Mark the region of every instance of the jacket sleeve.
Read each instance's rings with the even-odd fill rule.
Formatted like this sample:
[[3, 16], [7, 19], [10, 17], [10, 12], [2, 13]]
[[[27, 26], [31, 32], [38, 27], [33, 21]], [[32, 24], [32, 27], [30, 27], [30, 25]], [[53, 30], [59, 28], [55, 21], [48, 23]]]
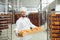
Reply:
[[33, 24], [32, 23], [28, 17], [28, 22], [29, 20], [30, 27], [34, 28], [37, 27]]
[[16, 32], [17, 34], [20, 30], [21, 32], [22, 27], [20, 21], [17, 21], [16, 24], [16, 26], [14, 30], [16, 30]]

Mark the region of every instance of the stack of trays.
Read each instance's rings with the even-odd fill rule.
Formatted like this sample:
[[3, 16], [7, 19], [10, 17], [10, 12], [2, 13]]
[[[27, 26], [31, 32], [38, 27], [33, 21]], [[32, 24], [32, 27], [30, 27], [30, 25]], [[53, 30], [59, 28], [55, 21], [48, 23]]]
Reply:
[[45, 29], [40, 27], [36, 27], [36, 28], [25, 30], [20, 31], [18, 34], [19, 37], [22, 37], [28, 35], [34, 34], [45, 30]]
[[13, 19], [12, 21], [12, 14], [0, 14], [0, 30], [6, 29], [10, 28], [8, 26], [8, 24], [12, 23]]
[[28, 16], [30, 20], [34, 25], [38, 26], [42, 25], [42, 14], [40, 14], [37, 12], [35, 13], [33, 12], [28, 15]]
[[9, 28], [7, 24], [0, 24], [0, 30], [7, 29]]
[[49, 26], [51, 30], [51, 40], [60, 40], [60, 14], [50, 14], [49, 17], [50, 22]]

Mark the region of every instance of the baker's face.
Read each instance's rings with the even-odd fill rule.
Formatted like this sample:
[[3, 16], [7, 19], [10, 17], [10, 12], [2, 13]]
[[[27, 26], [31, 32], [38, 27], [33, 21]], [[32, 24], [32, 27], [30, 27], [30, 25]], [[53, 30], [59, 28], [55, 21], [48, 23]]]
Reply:
[[20, 12], [21, 16], [26, 16], [26, 11], [22, 11]]

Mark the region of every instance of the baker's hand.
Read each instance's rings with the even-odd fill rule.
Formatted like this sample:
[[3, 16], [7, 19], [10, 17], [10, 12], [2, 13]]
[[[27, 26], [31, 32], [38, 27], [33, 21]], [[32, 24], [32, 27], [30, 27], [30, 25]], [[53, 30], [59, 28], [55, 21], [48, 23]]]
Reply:
[[18, 36], [19, 31], [18, 30], [14, 30], [16, 36]]
[[19, 33], [19, 30], [14, 30], [15, 33]]

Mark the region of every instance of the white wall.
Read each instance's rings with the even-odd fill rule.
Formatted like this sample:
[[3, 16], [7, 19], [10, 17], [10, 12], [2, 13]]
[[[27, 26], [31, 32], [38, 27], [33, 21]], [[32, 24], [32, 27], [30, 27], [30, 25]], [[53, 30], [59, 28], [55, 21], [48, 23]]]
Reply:
[[51, 3], [42, 10], [46, 11], [44, 10], [52, 11], [50, 10], [56, 7], [56, 1], [54, 1]]
[[[16, 10], [16, 8], [17, 8], [17, 10], [20, 9], [21, 6], [28, 8], [28, 10], [32, 11], [32, 10], [35, 11], [39, 5], [40, 3], [40, 0], [20, 0], [19, 4], [18, 3], [16, 3], [17, 0], [16, 1], [14, 1], [14, 8]], [[19, 5], [19, 8], [16, 7]], [[17, 5], [18, 4], [18, 5]]]

